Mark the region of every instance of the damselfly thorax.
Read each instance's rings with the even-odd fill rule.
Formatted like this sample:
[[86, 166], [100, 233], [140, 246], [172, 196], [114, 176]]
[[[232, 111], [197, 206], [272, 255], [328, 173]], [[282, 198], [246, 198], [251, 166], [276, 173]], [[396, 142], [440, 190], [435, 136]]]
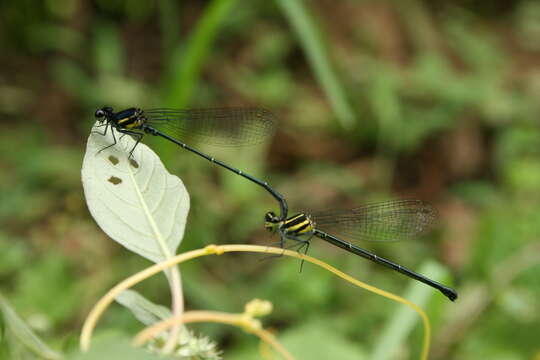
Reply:
[[288, 235], [299, 236], [307, 234], [311, 234], [315, 228], [315, 225], [308, 214], [301, 213], [287, 219], [282, 223], [281, 228], [284, 233]]
[[281, 221], [273, 212], [268, 212], [265, 216], [265, 227], [268, 231], [275, 232], [279, 232], [281, 236], [292, 237], [298, 237], [304, 235], [308, 235], [312, 234], [315, 228], [315, 224], [309, 215], [304, 213], [300, 213]]

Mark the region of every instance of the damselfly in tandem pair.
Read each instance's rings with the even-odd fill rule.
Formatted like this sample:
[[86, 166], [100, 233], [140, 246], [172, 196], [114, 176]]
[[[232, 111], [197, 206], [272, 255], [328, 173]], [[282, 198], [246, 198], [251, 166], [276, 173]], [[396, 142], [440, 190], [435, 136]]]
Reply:
[[279, 220], [285, 220], [287, 216], [287, 204], [283, 196], [273, 189], [269, 184], [209, 156], [186, 144], [191, 141], [222, 146], [240, 146], [258, 144], [266, 137], [274, 134], [276, 123], [274, 115], [269, 111], [258, 108], [224, 108], [190, 109], [179, 110], [175, 109], [149, 109], [131, 108], [116, 112], [110, 107], [104, 107], [96, 110], [95, 115], [101, 127], [105, 127], [104, 131], [99, 134], [105, 135], [110, 127], [115, 142], [108, 146], [114, 146], [116, 143], [115, 130], [124, 135], [131, 135], [137, 141], [129, 154], [131, 158], [134, 149], [146, 134], [162, 137], [203, 158], [249, 180], [265, 189], [278, 201], [280, 208]]
[[391, 241], [409, 238], [422, 234], [431, 229], [437, 218], [437, 212], [431, 205], [419, 200], [394, 200], [390, 201], [364, 205], [353, 209], [298, 214], [283, 220], [279, 219], [274, 213], [270, 212], [265, 215], [265, 227], [270, 231], [279, 233], [281, 246], [284, 247], [285, 241], [290, 240], [296, 241], [299, 246], [298, 251], [305, 247], [305, 254], [309, 247], [311, 238], [315, 236], [345, 250], [396, 271], [441, 291], [445, 296], [454, 301], [458, 296], [456, 291], [424, 276], [339, 238], [332, 234], [337, 234], [355, 240], [382, 241]]

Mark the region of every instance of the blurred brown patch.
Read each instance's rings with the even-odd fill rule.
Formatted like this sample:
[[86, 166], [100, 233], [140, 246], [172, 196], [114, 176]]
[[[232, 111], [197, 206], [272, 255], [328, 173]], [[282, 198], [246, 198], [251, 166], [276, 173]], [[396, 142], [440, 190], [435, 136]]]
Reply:
[[469, 261], [471, 255], [470, 250], [473, 244], [472, 243], [476, 229], [477, 218], [475, 212], [471, 209], [465, 206], [465, 204], [457, 200], [450, 200], [450, 201], [438, 207], [442, 223], [446, 224], [446, 231], [444, 231], [443, 243], [441, 249], [442, 253], [442, 257], [452, 268], [457, 269], [463, 268]]
[[481, 127], [475, 119], [464, 119], [461, 123], [448, 134], [443, 140], [447, 156], [447, 167], [449, 172], [449, 176], [453, 178], [459, 178], [468, 177], [481, 172], [486, 160], [485, 143]]

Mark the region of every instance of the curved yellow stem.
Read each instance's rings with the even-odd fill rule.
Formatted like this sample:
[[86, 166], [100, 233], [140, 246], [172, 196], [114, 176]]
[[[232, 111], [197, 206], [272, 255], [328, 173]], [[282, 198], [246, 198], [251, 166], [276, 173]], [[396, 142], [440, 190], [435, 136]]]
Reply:
[[271, 333], [260, 327], [260, 322], [245, 314], [230, 314], [221, 312], [209, 311], [190, 311], [178, 316], [167, 319], [146, 328], [137, 334], [133, 342], [134, 346], [141, 346], [153, 338], [160, 333], [176, 325], [198, 322], [203, 322], [222, 323], [240, 327], [246, 331], [255, 334], [264, 342], [268, 344], [272, 347], [287, 360], [294, 360], [294, 358], [275, 338]]
[[86, 319], [82, 329], [80, 340], [80, 346], [82, 351], [86, 351], [89, 349], [90, 341], [93, 331], [98, 320], [105, 310], [121, 292], [133, 286], [141, 281], [166, 269], [175, 265], [194, 258], [214, 254], [220, 255], [226, 252], [250, 252], [269, 253], [293, 257], [307, 261], [330, 271], [341, 278], [367, 290], [382, 296], [401, 303], [409, 307], [418, 313], [421, 317], [424, 325], [423, 344], [421, 359], [427, 359], [431, 334], [431, 330], [428, 317], [417, 305], [401, 297], [364, 283], [315, 258], [292, 251], [279, 248], [253, 245], [224, 245], [220, 246], [210, 245], [202, 249], [195, 250], [181, 254], [160, 263], [154, 265], [138, 273], [133, 275], [119, 283], [101, 298], [94, 306]]

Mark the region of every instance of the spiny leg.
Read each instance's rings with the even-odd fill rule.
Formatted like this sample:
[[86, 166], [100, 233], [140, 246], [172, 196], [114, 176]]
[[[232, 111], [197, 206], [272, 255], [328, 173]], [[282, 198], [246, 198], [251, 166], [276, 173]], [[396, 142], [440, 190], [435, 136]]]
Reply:
[[[111, 144], [103, 148], [96, 153], [98, 154], [107, 149], [117, 144], [117, 141], [114, 132], [114, 130], [111, 126], [111, 132], [113, 139], [114, 142]], [[106, 129], [103, 135], [107, 134], [106, 133], [107, 127]]]
[[280, 239], [279, 243], [281, 248], [284, 249], [285, 243], [285, 239], [286, 235], [282, 233], [280, 233]]
[[[283, 256], [283, 252], [282, 254], [277, 254], [267, 255], [260, 259], [260, 261], [264, 261], [275, 258], [279, 258], [279, 257]], [[269, 246], [274, 246], [279, 244], [280, 248], [283, 249], [283, 240], [281, 236], [280, 235], [280, 240], [275, 242], [270, 243]]]
[[[305, 247], [304, 255], [306, 255], [310, 245], [310, 241], [314, 234], [312, 233], [308, 235], [310, 237], [306, 240], [305, 240], [299, 237], [292, 235], [287, 235], [287, 238], [291, 240], [297, 241], [297, 244], [293, 245], [291, 248], [295, 246], [298, 246], [297, 252], [300, 253], [303, 248]], [[305, 260], [303, 259], [302, 259], [300, 268], [300, 272], [302, 272], [303, 266]]]
[[[310, 241], [308, 240], [305, 241], [307, 242], [303, 244], [298, 250], [298, 252], [305, 246], [304, 256], [305, 255], [307, 255], [308, 250], [310, 246]], [[306, 260], [302, 259], [300, 269], [300, 273], [302, 272], [303, 266], [305, 261]]]
[[118, 131], [122, 133], [122, 137], [126, 135], [130, 135], [134, 137], [136, 141], [135, 145], [132, 148], [129, 153], [129, 155], [128, 159], [131, 159], [133, 156], [133, 152], [144, 136], [144, 134], [135, 131], [127, 130], [120, 130]]
[[94, 130], [90, 132], [93, 133], [98, 134], [104, 136], [106, 135], [108, 128], [110, 124], [109, 123], [105, 123], [103, 124], [102, 124], [95, 126], [97, 128], [105, 126], [105, 129], [103, 133]]
[[[284, 251], [284, 250], [288, 250], [298, 246], [298, 243], [295, 243], [287, 247], [284, 247], [285, 240], [284, 239], [284, 235], [280, 235], [280, 240], [277, 242], [272, 243], [269, 245], [280, 244], [280, 248]], [[283, 252], [280, 254], [278, 254], [268, 255], [261, 259], [259, 260], [267, 260], [273, 258], [278, 258], [283, 256]]]

